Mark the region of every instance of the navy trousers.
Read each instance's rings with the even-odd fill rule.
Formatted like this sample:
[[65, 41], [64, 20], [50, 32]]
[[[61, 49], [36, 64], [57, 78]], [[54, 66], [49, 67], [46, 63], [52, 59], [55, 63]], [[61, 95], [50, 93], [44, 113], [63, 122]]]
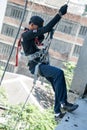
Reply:
[[56, 67], [45, 64], [41, 64], [39, 67], [41, 75], [45, 77], [51, 84], [55, 93], [55, 100], [54, 111], [55, 113], [59, 113], [60, 111], [60, 104], [63, 103], [67, 102], [67, 92], [66, 85], [65, 81], [64, 74], [63, 70], [60, 69]]

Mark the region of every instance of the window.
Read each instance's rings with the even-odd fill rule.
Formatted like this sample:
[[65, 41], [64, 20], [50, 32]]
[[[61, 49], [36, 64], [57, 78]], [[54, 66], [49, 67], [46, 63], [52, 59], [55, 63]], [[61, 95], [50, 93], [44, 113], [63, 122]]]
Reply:
[[[12, 46], [7, 44], [1, 43], [0, 44], [0, 54], [8, 56], [10, 53]], [[15, 54], [16, 49], [14, 48], [13, 54], [14, 52], [13, 57]]]
[[[17, 8], [17, 4], [16, 6], [11, 5], [7, 5], [6, 14], [5, 15], [16, 19], [19, 20], [22, 18], [23, 10], [23, 8], [19, 6]], [[26, 11], [24, 19], [25, 22], [27, 15], [28, 12]]]
[[62, 32], [65, 33], [73, 35], [75, 35], [77, 28], [77, 23], [73, 23], [72, 21], [68, 21], [64, 19], [62, 19], [59, 23], [57, 29], [57, 30]]
[[18, 8], [13, 8], [10, 14], [10, 16], [16, 19], [21, 19], [22, 14], [22, 10], [16, 9]]
[[7, 36], [11, 37], [15, 37], [17, 32], [17, 28], [7, 24], [3, 24], [3, 25], [1, 33]]
[[81, 26], [79, 33], [80, 38], [81, 37], [85, 37], [85, 36], [87, 32], [87, 27], [85, 26]]
[[87, 5], [85, 5], [85, 11], [83, 11], [87, 13]]
[[[9, 72], [14, 72], [14, 65], [10, 64], [7, 66], [7, 67], [6, 71]], [[6, 62], [0, 61], [0, 66], [2, 66], [3, 70], [6, 66]]]
[[77, 45], [76, 44], [73, 52], [73, 56], [79, 57], [80, 51], [81, 50], [81, 46]]
[[52, 49], [55, 51], [56, 51], [62, 54], [66, 53], [69, 54], [71, 50], [72, 46], [72, 44], [56, 39], [53, 39], [52, 43], [50, 47]]
[[59, 27], [59, 31], [63, 32], [64, 33], [70, 34], [71, 32], [72, 27], [70, 27], [66, 25], [63, 25]]
[[[11, 52], [12, 46], [7, 44], [1, 43], [0, 44], [0, 60], [4, 60], [2, 59], [7, 60]], [[11, 58], [11, 62], [12, 60], [14, 62], [15, 61], [16, 47], [15, 47], [12, 54]]]

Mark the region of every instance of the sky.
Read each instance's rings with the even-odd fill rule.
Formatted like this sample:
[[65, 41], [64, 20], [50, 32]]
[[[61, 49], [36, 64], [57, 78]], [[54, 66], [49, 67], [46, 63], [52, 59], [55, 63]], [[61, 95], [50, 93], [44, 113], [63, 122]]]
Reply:
[[77, 14], [82, 15], [85, 9], [85, 5], [87, 5], [87, 0], [45, 0], [45, 3], [50, 6], [57, 8], [59, 8], [66, 3], [69, 2], [69, 3], [68, 6], [69, 4], [68, 8], [68, 12], [75, 14]]
[[62, 5], [66, 2], [69, 1], [71, 3], [81, 4], [82, 5], [87, 4], [87, 0], [45, 0], [45, 3], [47, 3], [58, 6], [58, 5]]
[[80, 4], [87, 4], [87, 0], [71, 0], [69, 1], [75, 3]]

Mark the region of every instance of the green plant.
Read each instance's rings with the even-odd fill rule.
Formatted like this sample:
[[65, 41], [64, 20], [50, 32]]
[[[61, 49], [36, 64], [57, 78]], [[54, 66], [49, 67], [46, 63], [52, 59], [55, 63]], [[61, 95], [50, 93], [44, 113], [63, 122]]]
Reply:
[[3, 70], [4, 69], [1, 65], [0, 67], [0, 78], [2, 76]]
[[[56, 124], [55, 120], [54, 119], [53, 110], [52, 112], [53, 108], [47, 109], [43, 111], [40, 111], [36, 106], [29, 104], [27, 104], [22, 112], [20, 114], [21, 109], [23, 104], [19, 104], [21, 105], [14, 105], [16, 106], [10, 105], [8, 105], [9, 110], [4, 112], [2, 115], [2, 116], [5, 120], [6, 121], [2, 124], [0, 124], [0, 130], [14, 130], [15, 125], [17, 122], [17, 128], [16, 126], [17, 130], [53, 130], [55, 128]], [[66, 81], [68, 88], [69, 89], [70, 87], [73, 75], [73, 71], [75, 67], [75, 65], [73, 63], [69, 62], [68, 63], [64, 63], [65, 68], [64, 70]], [[2, 87], [0, 91], [0, 99], [3, 104], [3, 101], [6, 102], [6, 96], [5, 92]], [[49, 88], [49, 86], [46, 87]]]
[[[27, 104], [21, 114], [20, 113], [22, 105], [12, 106], [11, 106], [9, 111], [3, 114], [3, 118], [4, 117], [6, 118], [6, 122], [5, 124], [0, 126], [0, 129], [3, 130], [13, 130], [14, 128], [15, 123], [17, 122], [17, 129], [20, 130], [53, 130], [55, 128], [56, 124], [55, 120], [54, 122], [53, 112], [52, 114], [52, 109], [45, 110], [41, 112], [37, 107], [33, 105]], [[18, 118], [20, 119], [17, 119]]]
[[2, 87], [0, 87], [0, 104], [5, 105], [7, 104], [7, 97], [5, 91], [6, 90]]
[[75, 64], [71, 62], [66, 62], [65, 64], [64, 62], [64, 67], [65, 69], [64, 70], [66, 82], [67, 88], [68, 90], [70, 88], [72, 80], [75, 67]]

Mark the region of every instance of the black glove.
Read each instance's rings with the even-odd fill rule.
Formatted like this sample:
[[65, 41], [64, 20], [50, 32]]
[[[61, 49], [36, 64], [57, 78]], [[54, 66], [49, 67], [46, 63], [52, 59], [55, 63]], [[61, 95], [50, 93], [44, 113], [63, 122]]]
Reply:
[[67, 11], [68, 5], [66, 4], [62, 6], [59, 10], [59, 14], [64, 15], [68, 12]]

